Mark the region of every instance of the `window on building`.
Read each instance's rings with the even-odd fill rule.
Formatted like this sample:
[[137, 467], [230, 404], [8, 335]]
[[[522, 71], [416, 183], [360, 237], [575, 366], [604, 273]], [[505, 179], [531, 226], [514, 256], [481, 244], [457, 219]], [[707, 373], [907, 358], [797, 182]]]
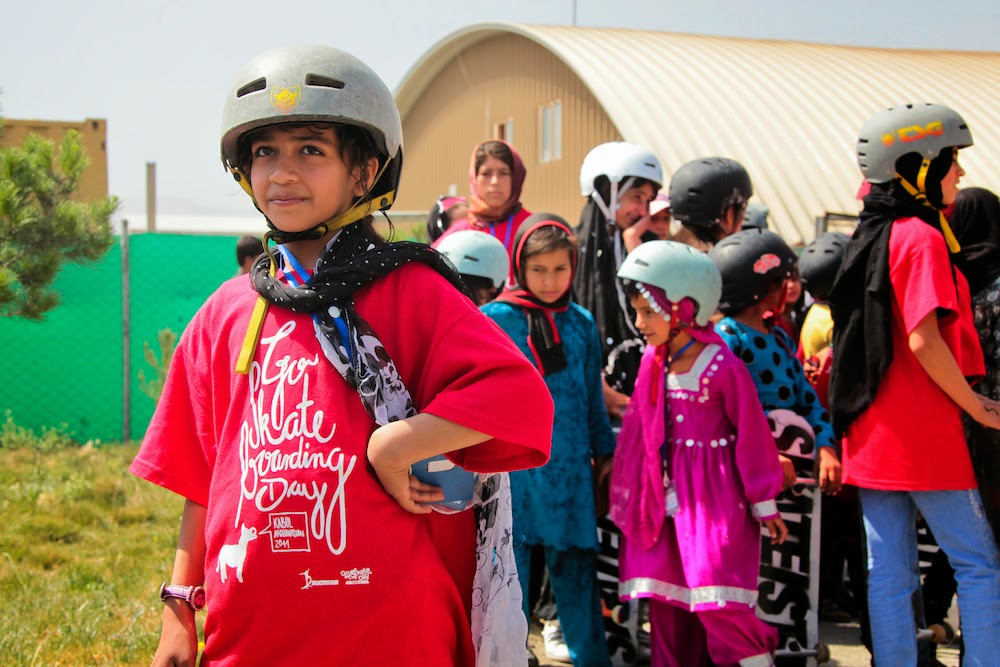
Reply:
[[539, 153], [542, 164], [561, 159], [562, 139], [562, 123], [561, 100], [555, 100], [540, 107]]
[[501, 122], [493, 124], [493, 135], [494, 139], [502, 140], [512, 144], [514, 143], [514, 121], [513, 117], [509, 117]]

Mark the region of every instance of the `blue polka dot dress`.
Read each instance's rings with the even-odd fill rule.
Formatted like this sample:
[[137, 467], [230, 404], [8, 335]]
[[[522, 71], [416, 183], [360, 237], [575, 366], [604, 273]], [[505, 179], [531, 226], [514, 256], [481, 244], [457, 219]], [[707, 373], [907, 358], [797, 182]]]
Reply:
[[762, 333], [729, 317], [725, 317], [716, 326], [716, 330], [734, 353], [745, 363], [755, 383], [761, 404], [766, 413], [776, 409], [789, 409], [802, 416], [813, 427], [817, 447], [832, 447], [838, 451], [828, 413], [822, 406], [813, 388], [806, 379], [802, 365], [795, 355], [796, 344], [786, 332], [776, 326], [770, 334]]

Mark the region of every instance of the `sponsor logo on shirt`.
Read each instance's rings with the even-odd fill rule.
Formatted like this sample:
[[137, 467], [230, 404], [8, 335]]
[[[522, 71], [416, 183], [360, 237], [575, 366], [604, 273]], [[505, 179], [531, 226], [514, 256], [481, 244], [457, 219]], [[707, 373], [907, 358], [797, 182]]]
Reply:
[[349, 570], [342, 571], [341, 574], [344, 577], [346, 585], [359, 584], [370, 584], [371, 569], [367, 567], [363, 568], [356, 568]]
[[337, 579], [315, 579], [310, 576], [310, 570], [306, 569], [304, 572], [300, 573], [305, 578], [305, 582], [301, 590], [306, 590], [313, 587], [324, 586], [337, 586], [341, 582]]

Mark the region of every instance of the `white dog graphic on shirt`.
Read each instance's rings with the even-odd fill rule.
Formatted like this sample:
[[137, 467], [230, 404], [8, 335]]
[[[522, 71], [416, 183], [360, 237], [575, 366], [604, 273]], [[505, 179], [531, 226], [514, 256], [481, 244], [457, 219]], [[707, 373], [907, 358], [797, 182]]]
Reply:
[[220, 575], [221, 582], [225, 583], [227, 579], [227, 568], [232, 567], [236, 569], [236, 577], [239, 582], [243, 584], [243, 570], [247, 549], [247, 544], [257, 538], [257, 531], [255, 527], [246, 528], [245, 524], [241, 524], [241, 535], [238, 544], [226, 544], [220, 549], [216, 568]]

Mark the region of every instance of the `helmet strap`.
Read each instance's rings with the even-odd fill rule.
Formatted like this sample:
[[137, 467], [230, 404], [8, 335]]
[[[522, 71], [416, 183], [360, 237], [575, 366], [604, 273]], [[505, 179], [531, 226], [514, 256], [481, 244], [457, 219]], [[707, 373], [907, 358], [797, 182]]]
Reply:
[[929, 170], [930, 162], [926, 157], [922, 159], [921, 166], [918, 172], [917, 179], [917, 189], [920, 193], [924, 193], [926, 197], [926, 178]]
[[600, 194], [596, 188], [590, 196], [595, 202], [609, 224], [614, 224], [614, 212], [617, 208], [618, 190], [618, 183], [613, 181], [610, 185], [610, 193], [609, 202], [605, 203]]
[[939, 217], [939, 223], [949, 251], [953, 254], [958, 253], [962, 248], [951, 228], [944, 213], [927, 200], [926, 193], [924, 187], [930, 160], [924, 159], [918, 174], [918, 187], [915, 187], [897, 172], [896, 179], [908, 193], [923, 205], [937, 212]]

